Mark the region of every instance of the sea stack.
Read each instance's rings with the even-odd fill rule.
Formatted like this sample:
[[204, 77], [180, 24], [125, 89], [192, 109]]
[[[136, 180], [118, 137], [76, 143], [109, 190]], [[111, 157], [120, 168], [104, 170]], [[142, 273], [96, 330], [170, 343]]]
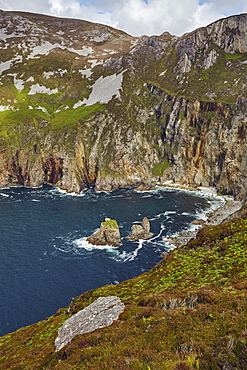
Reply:
[[131, 240], [148, 239], [152, 237], [153, 235], [150, 231], [150, 223], [146, 217], [144, 217], [141, 225], [135, 225], [137, 224], [132, 225], [131, 229], [131, 233], [127, 236], [127, 239]]
[[116, 220], [113, 220], [109, 218], [105, 218], [105, 221], [101, 223], [100, 229], [96, 230], [91, 236], [87, 238], [87, 241], [92, 244], [97, 245], [108, 245], [117, 246], [121, 245], [121, 238], [119, 228]]

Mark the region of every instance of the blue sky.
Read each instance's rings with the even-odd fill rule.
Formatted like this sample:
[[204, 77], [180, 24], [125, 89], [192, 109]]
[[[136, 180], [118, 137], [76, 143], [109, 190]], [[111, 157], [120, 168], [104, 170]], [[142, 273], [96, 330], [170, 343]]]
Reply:
[[163, 0], [60, 0], [0, 0], [0, 9], [5, 10], [19, 10], [72, 18], [78, 18], [106, 24], [116, 28], [121, 29], [134, 36], [160, 34], [167, 31], [175, 35], [180, 35], [206, 25], [220, 18], [231, 15], [247, 12], [247, 0]]

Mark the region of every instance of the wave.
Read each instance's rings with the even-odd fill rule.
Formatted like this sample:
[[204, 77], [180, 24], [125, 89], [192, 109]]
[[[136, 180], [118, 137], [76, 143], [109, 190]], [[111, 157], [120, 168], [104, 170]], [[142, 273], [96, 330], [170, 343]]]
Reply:
[[85, 196], [85, 192], [82, 192], [78, 194], [79, 193], [73, 192], [68, 192], [65, 190], [61, 189], [57, 187], [55, 187], [51, 189], [50, 188], [49, 192], [56, 195], [65, 196], [79, 197], [83, 197]]
[[138, 241], [138, 245], [137, 248], [130, 252], [122, 251], [121, 253], [118, 249], [115, 254], [116, 255], [109, 257], [119, 262], [129, 262], [134, 260], [138, 255], [139, 250], [142, 249], [143, 245], [143, 244], [145, 240], [141, 239]]
[[5, 197], [9, 197], [9, 195], [4, 193], [0, 193], [1, 196]]
[[75, 248], [84, 249], [88, 251], [99, 250], [105, 250], [111, 252], [116, 250], [118, 248], [113, 246], [107, 245], [94, 245], [90, 243], [86, 240], [87, 238], [88, 237], [84, 237], [77, 239], [73, 241], [73, 244], [77, 247]]

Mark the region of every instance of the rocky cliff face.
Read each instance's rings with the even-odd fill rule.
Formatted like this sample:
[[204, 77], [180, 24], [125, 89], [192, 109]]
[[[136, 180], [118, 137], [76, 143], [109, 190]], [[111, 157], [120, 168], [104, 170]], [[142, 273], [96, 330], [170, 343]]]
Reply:
[[45, 183], [53, 184], [69, 191], [79, 192], [88, 185], [95, 185], [98, 190], [108, 190], [128, 186], [150, 186], [154, 183], [163, 183], [168, 179], [192, 185], [216, 186], [220, 192], [232, 194], [239, 199], [244, 199], [246, 191], [246, 119], [247, 33], [247, 15], [232, 16], [178, 38], [167, 33], [160, 36], [135, 38], [106, 26], [77, 20], [62, 19], [26, 13], [1, 12], [0, 52], [0, 186], [18, 185], [39, 186]]

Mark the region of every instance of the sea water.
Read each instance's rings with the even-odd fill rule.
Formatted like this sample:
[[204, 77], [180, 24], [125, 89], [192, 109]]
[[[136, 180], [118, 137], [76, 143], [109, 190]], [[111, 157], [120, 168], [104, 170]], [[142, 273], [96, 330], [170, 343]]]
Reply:
[[[0, 189], [0, 336], [43, 319], [55, 313], [59, 308], [67, 306], [73, 297], [77, 296], [88, 290], [108, 284], [115, 284], [138, 275], [152, 268], [161, 258], [161, 253], [169, 249], [162, 238], [188, 227], [194, 218], [200, 217], [210, 204], [208, 199], [197, 194], [174, 189], [161, 188], [147, 192], [139, 192], [134, 189], [122, 189], [111, 192], [97, 192], [91, 187], [78, 196], [69, 194], [53, 187], [44, 186], [40, 188], [24, 188], [24, 187]], [[117, 219], [122, 237], [122, 245], [119, 247], [90, 245], [86, 240], [99, 226], [106, 217]], [[126, 239], [133, 223], [140, 224], [144, 215], [149, 219], [153, 235], [152, 239], [133, 242]]]

